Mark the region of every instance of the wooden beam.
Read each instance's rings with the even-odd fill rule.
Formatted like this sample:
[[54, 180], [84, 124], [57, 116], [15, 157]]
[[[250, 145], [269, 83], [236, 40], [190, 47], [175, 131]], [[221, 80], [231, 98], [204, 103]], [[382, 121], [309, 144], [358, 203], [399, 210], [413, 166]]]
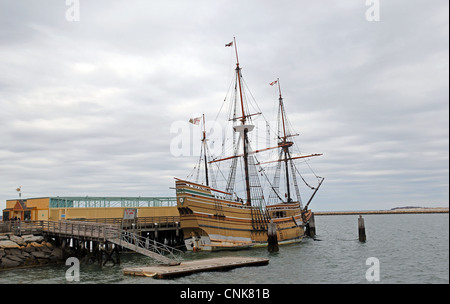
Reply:
[[301, 156], [288, 158], [286, 159], [282, 159], [271, 161], [257, 163], [257, 165], [266, 164], [276, 162], [284, 161], [289, 160], [293, 160], [297, 159], [313, 157], [318, 156], [324, 155], [322, 154], [309, 154], [311, 155], [307, 155]]

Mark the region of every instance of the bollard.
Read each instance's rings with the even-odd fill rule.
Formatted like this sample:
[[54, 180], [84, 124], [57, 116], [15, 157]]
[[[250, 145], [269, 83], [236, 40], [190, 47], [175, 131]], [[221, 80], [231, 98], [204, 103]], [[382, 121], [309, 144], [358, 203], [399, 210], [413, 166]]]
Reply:
[[360, 215], [358, 219], [358, 225], [359, 241], [362, 242], [366, 242], [365, 226], [364, 221], [364, 220], [361, 215]]

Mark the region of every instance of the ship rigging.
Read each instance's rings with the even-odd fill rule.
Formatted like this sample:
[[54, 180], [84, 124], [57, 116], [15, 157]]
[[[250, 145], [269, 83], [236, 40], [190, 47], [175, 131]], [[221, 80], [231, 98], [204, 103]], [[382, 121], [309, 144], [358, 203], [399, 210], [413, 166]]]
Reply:
[[[264, 243], [269, 221], [276, 221], [280, 241], [300, 241], [309, 217], [308, 206], [320, 187], [324, 179], [311, 171], [317, 180], [317, 186], [311, 186], [300, 172], [295, 161], [301, 161], [311, 168], [307, 162], [310, 158], [322, 155], [294, 153], [294, 147], [299, 151], [294, 139], [298, 134], [293, 131], [288, 119], [282, 95], [279, 78], [270, 85], [277, 84], [278, 92], [277, 109], [277, 122], [275, 127], [266, 119], [247, 87], [243, 78], [235, 38], [228, 46], [234, 46], [236, 62], [232, 94], [228, 94], [223, 102], [229, 102], [227, 118], [222, 120], [228, 125], [223, 129], [232, 132], [223, 132], [221, 155], [211, 155], [208, 144], [205, 114], [201, 116], [202, 126], [201, 152], [198, 163], [194, 170], [186, 180], [177, 179], [177, 195], [182, 225], [188, 234], [186, 241], [186, 247], [215, 249], [220, 248], [241, 248]], [[304, 206], [301, 198], [298, 177], [314, 192]], [[266, 146], [259, 148], [261, 134], [266, 135]], [[257, 131], [262, 122], [257, 120], [262, 116], [266, 132]], [[264, 161], [258, 161], [266, 154], [274, 154]], [[187, 181], [194, 176], [194, 171], [196, 177], [194, 182]], [[270, 142], [273, 136], [275, 143]], [[220, 110], [217, 117], [222, 116]]]

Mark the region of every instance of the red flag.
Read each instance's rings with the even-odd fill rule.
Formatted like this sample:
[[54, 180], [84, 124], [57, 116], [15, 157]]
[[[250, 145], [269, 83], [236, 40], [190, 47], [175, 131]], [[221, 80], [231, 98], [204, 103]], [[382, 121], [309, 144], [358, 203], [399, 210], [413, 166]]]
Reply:
[[270, 83], [268, 83], [272, 86], [276, 84], [277, 84], [277, 80], [275, 81], [274, 81]]
[[231, 47], [233, 44], [233, 42], [229, 42], [231, 43], [225, 44], [225, 47]]

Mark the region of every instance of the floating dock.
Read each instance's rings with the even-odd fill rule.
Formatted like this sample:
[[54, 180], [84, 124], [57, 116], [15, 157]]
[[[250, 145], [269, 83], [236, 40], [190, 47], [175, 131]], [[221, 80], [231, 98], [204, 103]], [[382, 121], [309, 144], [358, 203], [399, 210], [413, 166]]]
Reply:
[[265, 258], [249, 257], [222, 257], [220, 258], [215, 258], [196, 260], [182, 262], [180, 265], [174, 266], [159, 265], [130, 268], [126, 268], [122, 271], [125, 275], [144, 276], [159, 279], [188, 275], [200, 272], [229, 270], [234, 268], [250, 266], [260, 266], [269, 264], [269, 259]]

